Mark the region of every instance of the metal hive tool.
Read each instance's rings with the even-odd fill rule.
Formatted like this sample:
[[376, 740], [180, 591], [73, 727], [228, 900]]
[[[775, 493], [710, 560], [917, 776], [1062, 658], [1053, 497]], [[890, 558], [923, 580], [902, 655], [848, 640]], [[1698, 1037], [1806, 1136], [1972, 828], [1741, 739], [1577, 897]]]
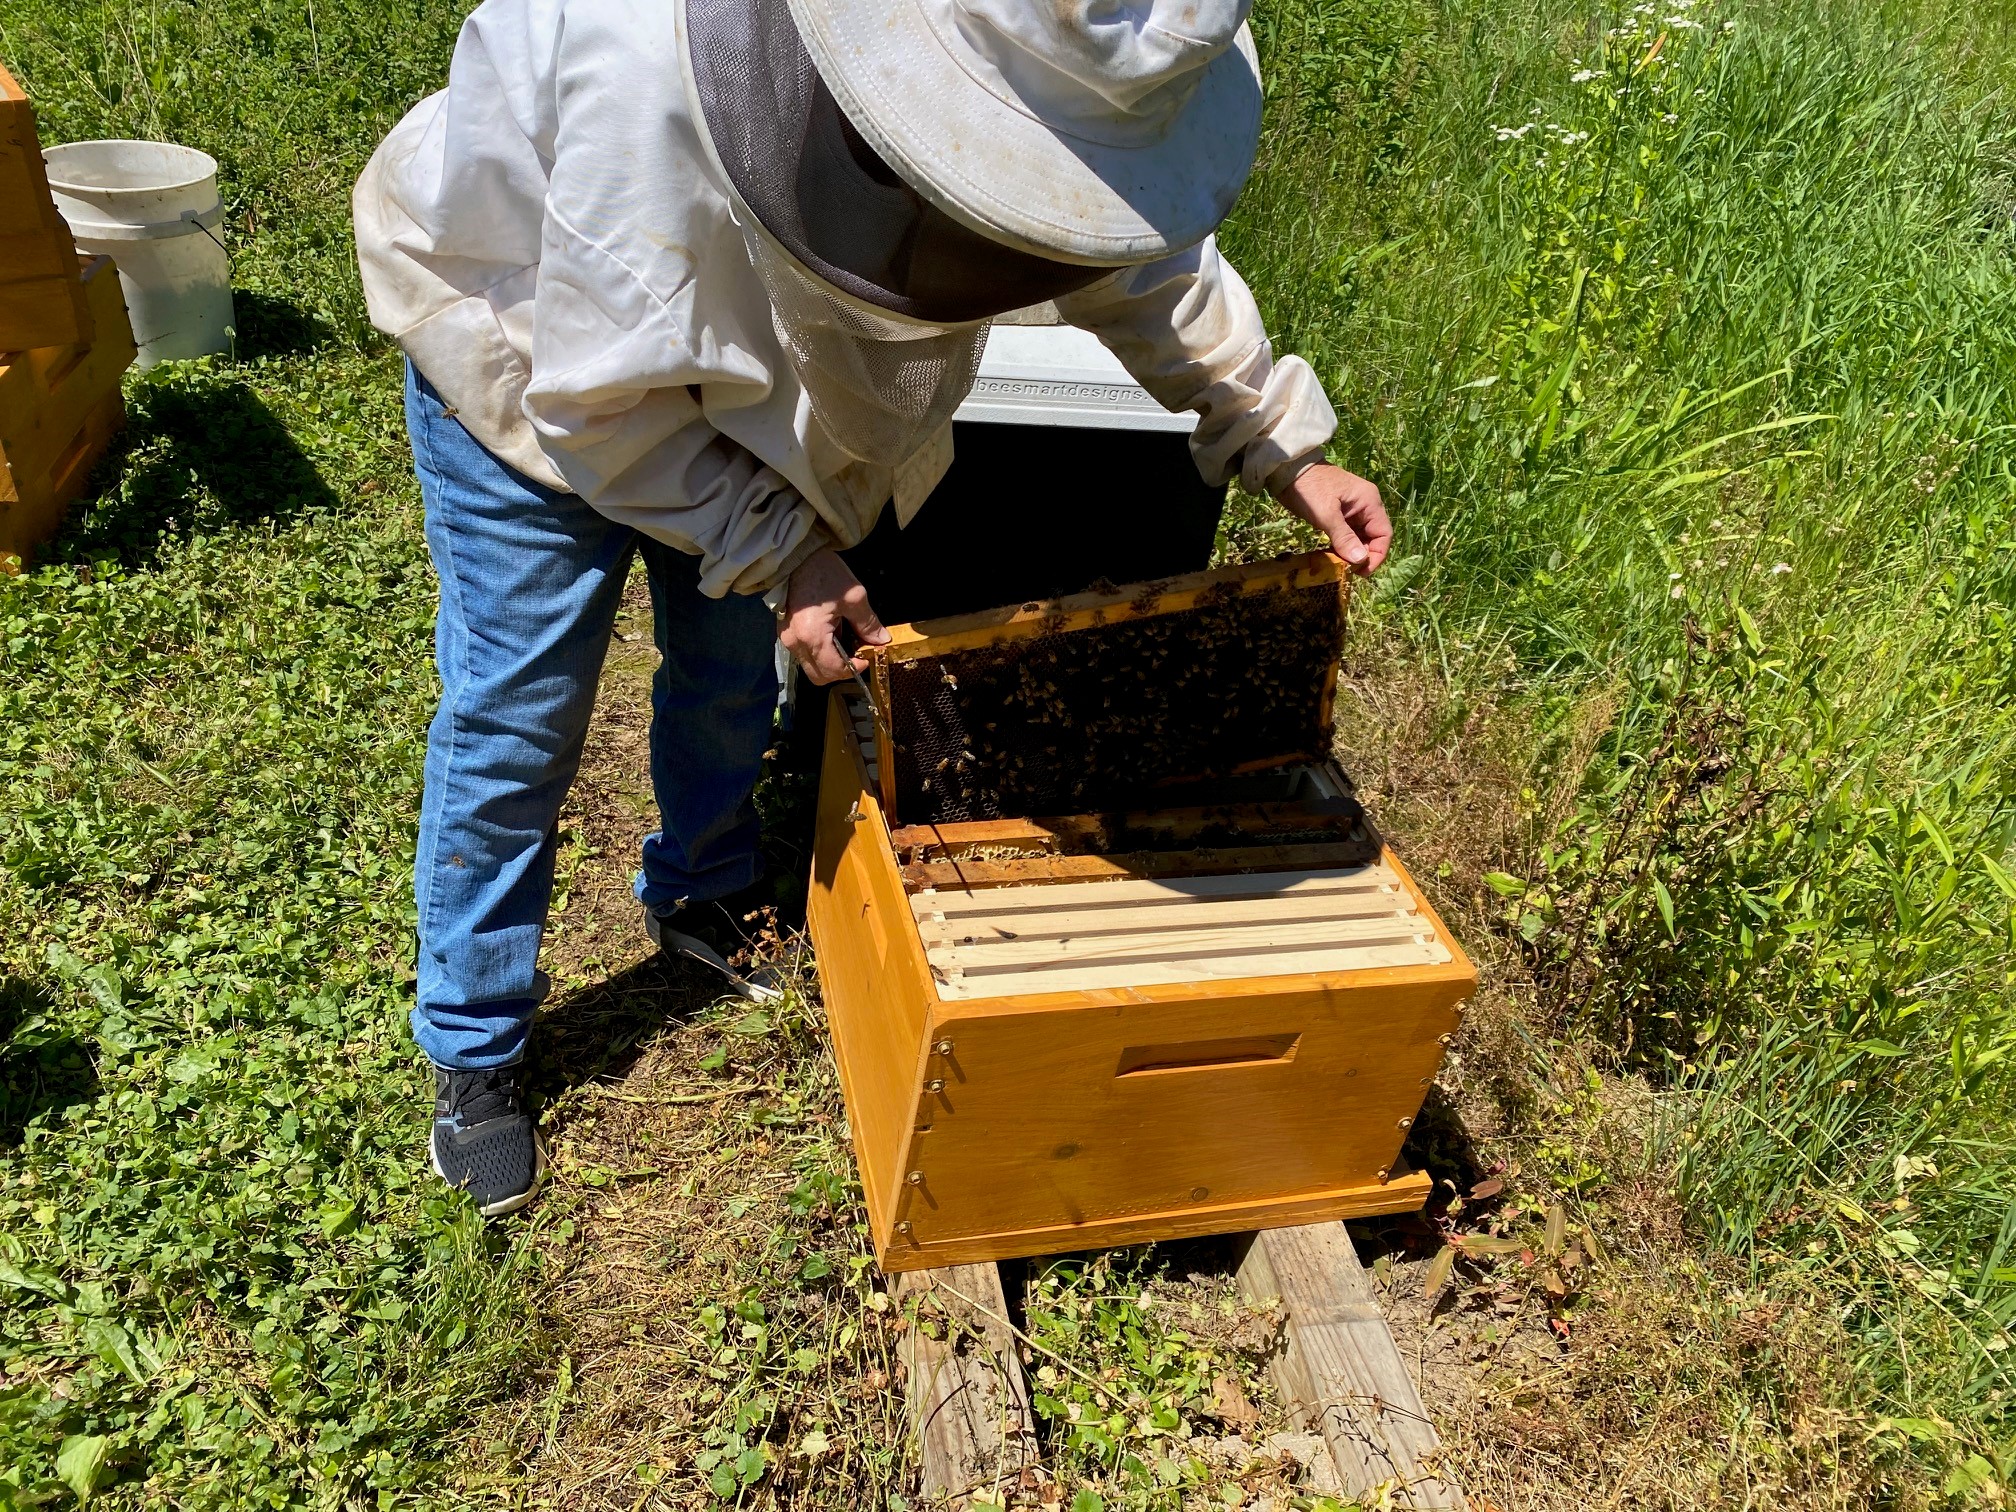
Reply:
[[892, 643], [873, 652], [884, 805], [906, 825], [1076, 812], [1139, 801], [1152, 790], [1167, 788], [1174, 799], [1182, 783], [1325, 757], [1328, 752], [1348, 584], [1334, 556], [1314, 554], [892, 629]]

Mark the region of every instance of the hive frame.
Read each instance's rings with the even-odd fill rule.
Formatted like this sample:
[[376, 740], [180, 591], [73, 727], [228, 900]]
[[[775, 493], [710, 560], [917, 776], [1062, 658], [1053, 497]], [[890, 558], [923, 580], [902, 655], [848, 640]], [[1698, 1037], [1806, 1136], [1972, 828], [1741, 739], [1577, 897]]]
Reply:
[[[1192, 573], [1150, 582], [888, 627], [888, 644], [862, 647], [877, 710], [888, 711], [891, 702], [890, 665], [920, 660], [1192, 609], [1233, 584], [1243, 593], [1306, 589], [1321, 584], [1334, 584], [1340, 599], [1340, 619], [1348, 614], [1351, 580], [1349, 569], [1336, 554], [1325, 550]], [[1297, 762], [1327, 759], [1333, 731], [1333, 708], [1342, 647], [1330, 657], [1323, 689], [1320, 744], [1315, 749], [1272, 753], [1234, 767], [1235, 772], [1260, 771]], [[880, 716], [874, 721], [879, 792], [885, 813], [900, 826], [895, 767], [888, 750], [890, 720]]]

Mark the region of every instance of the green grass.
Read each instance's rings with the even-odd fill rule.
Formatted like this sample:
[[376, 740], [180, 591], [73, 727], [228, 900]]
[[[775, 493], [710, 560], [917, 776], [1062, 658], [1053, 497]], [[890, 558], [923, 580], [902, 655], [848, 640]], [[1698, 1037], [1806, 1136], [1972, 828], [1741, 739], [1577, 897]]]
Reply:
[[[1261, 170], [1226, 238], [1290, 347], [1309, 354], [1348, 414], [1345, 451], [1397, 496], [1403, 524], [1378, 610], [1458, 685], [1536, 707], [1529, 846], [1492, 879], [1559, 1031], [1649, 1070], [1668, 1090], [1659, 1137], [1706, 1236], [1748, 1262], [1758, 1283], [1833, 1292], [1895, 1434], [1937, 1444], [1954, 1488], [2009, 1469], [2008, 1324], [2016, 1309], [2016, 1181], [2009, 1150], [2016, 825], [2016, 427], [2016, 302], [2005, 8], [1817, 5], [1316, 4], [1263, 16], [1277, 116]], [[1589, 762], [1569, 748], [1591, 721], [1604, 732]]]
[[399, 412], [396, 359], [367, 335], [347, 234], [347, 188], [377, 138], [439, 76], [459, 6], [316, 3], [312, 33], [298, 8], [9, 4], [0, 5], [0, 48], [36, 96], [46, 140], [133, 133], [198, 143], [219, 157], [228, 189], [242, 325], [241, 360], [159, 371], [132, 386], [129, 440], [109, 488], [43, 568], [0, 589], [8, 671], [0, 690], [0, 1057], [0, 1209], [0, 1504], [70, 1498], [55, 1477], [113, 1482], [122, 1500], [208, 1507], [328, 1503], [434, 1486], [471, 1407], [524, 1342], [525, 1255], [423, 1179], [416, 1138], [426, 1091], [403, 1027], [411, 974], [406, 874], [431, 673], [432, 589]]
[[[2005, 1326], [2016, 1309], [2016, 1189], [2009, 1152], [2016, 743], [2014, 108], [2008, 7], [1759, 3], [1632, 12], [1540, 0], [1278, 0], [1255, 17], [1273, 99], [1262, 165], [1225, 238], [1287, 348], [1311, 357], [1346, 415], [1338, 457], [1376, 476], [1399, 507], [1399, 551], [1367, 613], [1458, 690], [1451, 707], [1518, 706], [1534, 727], [1524, 837], [1485, 884], [1536, 984], [1542, 1032], [1661, 1088], [1648, 1157], [1680, 1183], [1699, 1240], [1738, 1258], [1757, 1289], [1826, 1298], [1845, 1327], [1875, 1436], [1911, 1455], [1905, 1506], [2009, 1477], [2012, 1438]], [[0, 590], [0, 1419], [0, 1504], [60, 1503], [91, 1483], [122, 1506], [443, 1503], [472, 1413], [545, 1352], [521, 1299], [543, 1262], [510, 1228], [488, 1234], [420, 1175], [422, 1081], [404, 1034], [411, 954], [406, 874], [430, 681], [431, 586], [398, 414], [396, 357], [367, 329], [347, 239], [347, 191], [370, 148], [411, 101], [439, 83], [462, 6], [443, 0], [0, 1], [0, 50], [36, 95], [47, 139], [153, 134], [204, 146], [222, 161], [242, 313], [239, 357], [136, 378], [130, 435], [105, 491], [37, 570]], [[1608, 1178], [1542, 1148], [1541, 1175], [1597, 1209]], [[1287, 533], [1242, 517], [1234, 544], [1265, 550]], [[1196, 1391], [1181, 1350], [1164, 1360], [1178, 1404]]]

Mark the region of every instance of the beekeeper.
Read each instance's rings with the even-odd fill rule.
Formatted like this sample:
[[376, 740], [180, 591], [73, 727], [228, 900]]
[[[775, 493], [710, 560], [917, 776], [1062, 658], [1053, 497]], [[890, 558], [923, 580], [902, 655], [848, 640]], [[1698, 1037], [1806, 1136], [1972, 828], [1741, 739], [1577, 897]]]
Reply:
[[445, 90], [420, 103], [381, 144], [355, 191], [356, 236], [371, 317], [408, 355], [407, 417], [440, 591], [436, 654], [444, 694], [429, 733], [415, 878], [420, 948], [414, 1034], [438, 1073], [432, 1164], [490, 1215], [523, 1205], [543, 1165], [519, 1083], [530, 1022], [548, 982], [536, 965], [554, 868], [556, 818], [575, 771], [632, 551], [647, 565], [659, 651], [649, 751], [661, 828], [645, 840], [636, 890], [653, 937], [669, 948], [732, 961], [759, 864], [752, 791], [772, 724], [775, 638], [822, 684], [850, 675], [842, 624], [868, 644], [887, 638], [838, 550], [861, 540], [888, 506], [907, 519], [950, 462], [950, 420], [974, 378], [989, 317], [1046, 300], [1102, 340], [1160, 403], [1199, 415], [1191, 446], [1207, 483], [1236, 477], [1312, 523], [1362, 572], [1380, 565], [1391, 531], [1374, 486], [1323, 461], [1335, 415], [1307, 364], [1273, 357], [1254, 299], [1210, 236], [1237, 198], [1257, 148], [1262, 93], [1243, 0], [485, 0], [464, 23]]

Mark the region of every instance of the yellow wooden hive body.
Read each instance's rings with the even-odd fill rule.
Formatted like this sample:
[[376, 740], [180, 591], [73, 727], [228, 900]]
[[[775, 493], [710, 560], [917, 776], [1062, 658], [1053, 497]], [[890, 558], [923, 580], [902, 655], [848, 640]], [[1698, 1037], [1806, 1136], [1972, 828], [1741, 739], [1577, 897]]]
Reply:
[[0, 571], [13, 571], [58, 530], [68, 505], [84, 491], [94, 465], [125, 419], [120, 380], [136, 354], [117, 271], [110, 259], [100, 256], [83, 262], [81, 286], [94, 312], [95, 339], [89, 343], [0, 352]]
[[[914, 830], [893, 839], [882, 801], [871, 712], [850, 688], [831, 695], [809, 903], [810, 927], [879, 1262], [896, 1271], [1413, 1210], [1427, 1198], [1429, 1178], [1402, 1165], [1400, 1149], [1475, 980], [1473, 968], [1397, 858], [1375, 838], [1344, 864], [1288, 865], [1303, 854], [1331, 862], [1347, 849], [1338, 845], [1190, 852], [1188, 865], [1150, 876], [1129, 859], [1068, 854], [995, 864], [904, 864]], [[965, 827], [986, 837], [1017, 828], [999, 823]]]
[[69, 230], [56, 209], [48, 182], [33, 109], [24, 90], [4, 66], [0, 66], [0, 351], [48, 347], [89, 346], [95, 335], [95, 314], [80, 282], [76, 249]]
[[0, 66], [0, 572], [17, 572], [35, 550], [58, 530], [67, 506], [84, 491], [93, 468], [125, 418], [120, 379], [137, 354], [118, 273], [109, 257], [80, 257], [51, 196], [31, 105], [15, 80]]

